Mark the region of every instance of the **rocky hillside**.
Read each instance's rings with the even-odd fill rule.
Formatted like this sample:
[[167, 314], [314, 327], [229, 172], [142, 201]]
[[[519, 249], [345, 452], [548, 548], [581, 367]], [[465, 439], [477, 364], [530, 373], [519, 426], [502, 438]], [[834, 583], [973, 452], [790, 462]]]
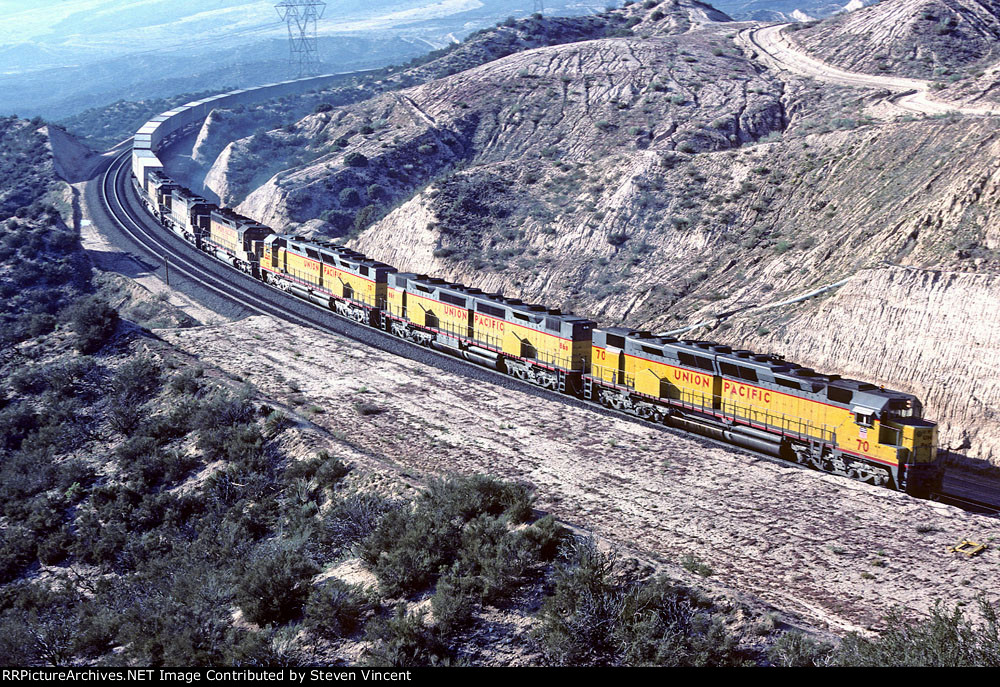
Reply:
[[[441, 61], [484, 52], [467, 46], [392, 76], [395, 84], [370, 98], [312, 114], [295, 124], [236, 141], [217, 158], [207, 179], [212, 188], [242, 212], [284, 230], [334, 236], [401, 269], [423, 272], [586, 314], [600, 321], [662, 331], [771, 302], [888, 264], [953, 273], [993, 274], [1000, 271], [1000, 237], [993, 208], [1000, 146], [992, 120], [973, 117], [918, 117], [889, 106], [885, 91], [832, 86], [770, 70], [733, 40], [742, 27], [683, 0], [677, 3], [646, 2], [586, 20], [568, 42], [548, 41], [455, 73]], [[895, 300], [910, 300], [915, 310], [890, 330], [915, 350], [932, 346], [945, 326], [933, 292], [920, 284], [877, 293], [856, 330], [837, 329], [843, 343], [821, 350], [773, 322], [725, 324], [710, 336], [793, 354], [826, 369], [916, 391], [928, 399], [928, 414], [943, 420], [951, 444], [974, 455], [994, 457], [991, 428], [970, 439], [967, 390], [950, 377], [990, 359], [967, 356], [954, 346], [942, 351], [944, 376], [931, 391], [921, 355], [898, 355], [867, 371], [855, 361], [869, 359], [850, 344]], [[507, 31], [527, 36], [546, 32], [545, 20], [535, 19], [473, 38], [495, 46]], [[894, 0], [871, 8], [882, 11], [910, 7], [905, 0]], [[809, 319], [810, 336], [826, 337], [821, 320]], [[795, 318], [794, 311], [781, 310], [773, 318]]]
[[0, 118], [0, 350], [8, 349], [14, 343], [50, 331], [55, 325], [57, 313], [88, 287], [90, 269], [72, 223], [72, 195], [68, 186], [60, 180], [59, 174], [73, 175], [89, 164], [88, 151], [58, 128], [44, 126], [39, 119], [28, 121], [12, 117]]
[[893, 0], [832, 17], [812, 25], [799, 25], [790, 35], [814, 56], [843, 68], [856, 71], [936, 79], [946, 82], [977, 76], [986, 67], [1000, 59], [1000, 3], [996, 0]]
[[[574, 79], [594, 80], [603, 56], [589, 41], [631, 37], [682, 33], [706, 18], [724, 20], [729, 18], [707, 6], [691, 2], [682, 11], [614, 12], [606, 16], [571, 19], [534, 17], [520, 22], [509, 21], [494, 29], [477, 33], [461, 44], [431, 55], [432, 59], [396, 73], [386, 72], [381, 80], [360, 82], [361, 88], [392, 94], [365, 102], [365, 107], [337, 110], [322, 117], [306, 118], [293, 131], [272, 131], [224, 150], [204, 183], [225, 202], [238, 203], [252, 189], [267, 181], [274, 173], [295, 166], [315, 166], [323, 173], [330, 168], [331, 156], [360, 151], [371, 157], [390, 147], [405, 157], [425, 143], [418, 140], [429, 125], [439, 128], [454, 126], [454, 135], [462, 139], [470, 135], [469, 122], [500, 117], [500, 112], [483, 112], [482, 96], [491, 99], [494, 109], [503, 107], [503, 99], [476, 86], [480, 73], [472, 69], [486, 64], [482, 74], [490, 81], [502, 81], [504, 89], [537, 91], [534, 108], [547, 108], [562, 98], [556, 95], [581, 87], [589, 91], [591, 84], [572, 84]], [[427, 174], [462, 159], [477, 155], [476, 149], [444, 154], [428, 168], [422, 161], [428, 154], [422, 153], [414, 160], [399, 161], [404, 176], [414, 177], [416, 184], [403, 184], [402, 189], [388, 189], [384, 200], [422, 185]], [[410, 103], [431, 96], [451, 97], [453, 113], [448, 119], [463, 119], [467, 123], [436, 122], [414, 115]], [[695, 63], [696, 57], [677, 55], [674, 48], [669, 56], [648, 58], [649, 65], [631, 77], [634, 82], [623, 86], [634, 92], [648, 90], [658, 74], [655, 70], [668, 62]], [[534, 73], [528, 73], [532, 60], [520, 63], [533, 49], [564, 46], [539, 56], [566, 55], [566, 64], [535, 64]], [[282, 219], [297, 221], [317, 216], [316, 204], [329, 211], [328, 200], [319, 194], [313, 207], [300, 207]], [[611, 94], [598, 90], [596, 98], [617, 111], [626, 107]], [[459, 74], [431, 91], [405, 87]], [[334, 217], [329, 233], [342, 232], [349, 223], [342, 214]], [[344, 94], [335, 90], [327, 100], [334, 105], [345, 104]], [[583, 104], [590, 117], [594, 95], [588, 92]], [[567, 45], [581, 46], [583, 58], [576, 60]], [[636, 60], [624, 61], [617, 66], [618, 71], [630, 71]], [[347, 204], [348, 214], [352, 219], [358, 210]], [[365, 140], [374, 143], [375, 153], [364, 146]], [[391, 147], [381, 138], [392, 134]], [[651, 43], [644, 52], [657, 52]], [[655, 90], [665, 94], [666, 83]], [[678, 99], [676, 92], [662, 99]], [[499, 67], [494, 78], [486, 77]], [[547, 88], [540, 88], [542, 77]]]

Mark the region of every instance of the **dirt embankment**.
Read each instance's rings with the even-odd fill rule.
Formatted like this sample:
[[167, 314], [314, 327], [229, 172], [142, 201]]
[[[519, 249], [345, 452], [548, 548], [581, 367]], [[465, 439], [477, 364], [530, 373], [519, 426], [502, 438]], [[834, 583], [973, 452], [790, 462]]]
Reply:
[[52, 152], [54, 168], [58, 176], [69, 183], [80, 182], [91, 178], [99, 165], [103, 162], [105, 158], [81, 143], [73, 136], [57, 126], [46, 126], [39, 130], [47, 137], [48, 146]]
[[681, 558], [689, 554], [712, 568], [712, 576], [700, 581], [716, 590], [750, 595], [816, 625], [840, 631], [877, 626], [888, 608], [899, 605], [914, 617], [926, 612], [936, 601], [969, 603], [981, 592], [994, 601], [1000, 598], [1000, 553], [993, 548], [974, 560], [946, 553], [946, 547], [967, 536], [987, 541], [1000, 536], [997, 520], [838, 478], [758, 459], [655, 428], [491, 386], [472, 386], [469, 380], [371, 350], [339, 338], [257, 317], [230, 324], [158, 333], [174, 345], [251, 382], [267, 396], [295, 408], [346, 442], [360, 461], [420, 476], [450, 472], [481, 472], [531, 483], [538, 489], [538, 506], [692, 582], [700, 579], [680, 566]]

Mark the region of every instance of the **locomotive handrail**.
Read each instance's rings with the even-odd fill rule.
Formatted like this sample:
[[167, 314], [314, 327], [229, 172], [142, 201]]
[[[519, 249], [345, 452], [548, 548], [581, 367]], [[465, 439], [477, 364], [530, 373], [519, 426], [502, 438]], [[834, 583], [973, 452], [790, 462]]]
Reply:
[[[661, 394], [657, 396], [636, 392], [644, 396], [665, 401], [669, 404], [683, 408], [711, 414], [720, 414], [738, 423], [762, 426], [804, 440], [812, 439], [835, 444], [836, 428], [829, 425], [819, 425], [808, 421], [800, 417], [777, 412], [750, 402], [735, 401], [720, 395], [707, 395], [683, 389], [673, 385], [672, 391], [676, 396]], [[620, 379], [619, 368], [592, 363], [591, 375], [598, 383], [605, 382], [635, 393], [635, 379], [627, 375]]]

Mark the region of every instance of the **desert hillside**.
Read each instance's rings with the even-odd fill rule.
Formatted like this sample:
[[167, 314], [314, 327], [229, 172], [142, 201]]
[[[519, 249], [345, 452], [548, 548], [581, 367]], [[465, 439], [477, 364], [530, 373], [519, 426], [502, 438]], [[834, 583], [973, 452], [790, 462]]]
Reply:
[[808, 25], [793, 27], [792, 37], [812, 54], [840, 67], [857, 71], [939, 79], [946, 82], [974, 76], [1000, 58], [1000, 3], [995, 0], [894, 0], [879, 3]]

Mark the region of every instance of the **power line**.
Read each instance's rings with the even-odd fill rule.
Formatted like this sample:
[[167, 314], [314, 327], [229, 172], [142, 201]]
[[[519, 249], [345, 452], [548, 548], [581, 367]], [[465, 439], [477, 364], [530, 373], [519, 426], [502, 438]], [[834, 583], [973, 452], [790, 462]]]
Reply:
[[326, 3], [322, 0], [283, 0], [274, 6], [281, 19], [287, 23], [290, 46], [290, 64], [293, 70], [297, 68], [297, 76], [302, 77], [316, 74], [319, 70], [319, 56], [317, 36], [317, 21], [324, 15]]

